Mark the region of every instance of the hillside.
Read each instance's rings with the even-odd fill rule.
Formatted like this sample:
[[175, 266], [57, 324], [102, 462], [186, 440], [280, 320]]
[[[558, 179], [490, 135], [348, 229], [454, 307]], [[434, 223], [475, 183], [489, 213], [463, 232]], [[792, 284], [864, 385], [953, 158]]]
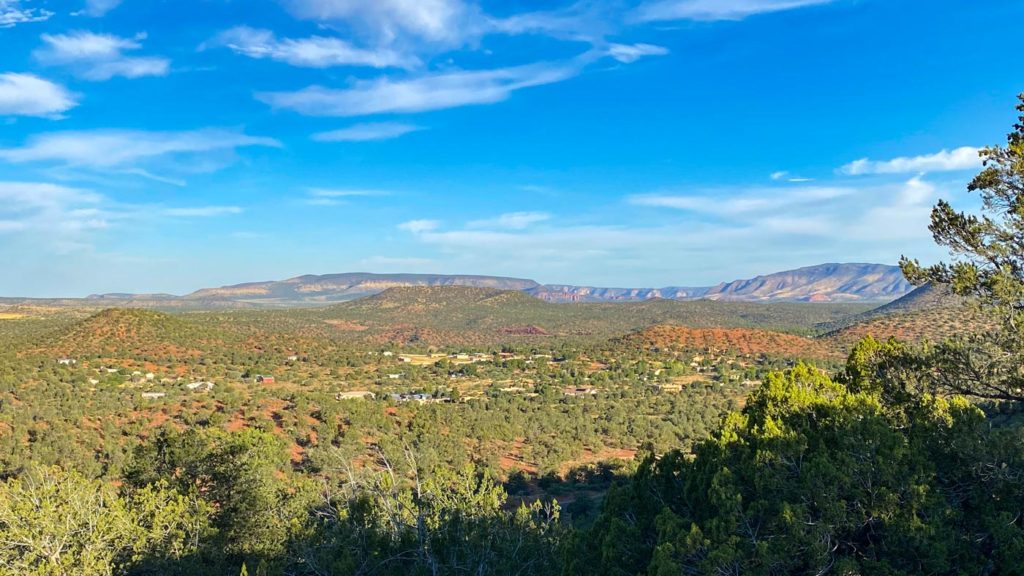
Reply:
[[108, 309], [62, 327], [38, 339], [34, 347], [35, 351], [63, 357], [101, 357], [130, 355], [162, 360], [170, 358], [193, 358], [201, 356], [206, 350], [222, 348], [230, 344], [237, 344], [240, 340], [216, 324], [192, 321], [188, 316], [174, 315], [149, 310], [129, 309]]
[[737, 302], [651, 300], [640, 302], [551, 304], [520, 292], [464, 287], [405, 287], [390, 289], [378, 295], [306, 313], [333, 327], [340, 337], [375, 340], [392, 335], [396, 342], [420, 341], [429, 344], [458, 343], [497, 343], [508, 341], [579, 337], [608, 338], [657, 324], [670, 323], [703, 328], [729, 327], [767, 328], [811, 334], [818, 323], [833, 321], [865, 310], [862, 304], [753, 303]]
[[801, 336], [758, 329], [740, 328], [692, 328], [675, 325], [657, 325], [632, 333], [618, 340], [624, 344], [645, 348], [703, 350], [718, 352], [730, 351], [744, 355], [761, 355], [808, 359], [834, 359], [843, 357], [844, 351], [833, 348], [823, 341]]
[[848, 348], [867, 335], [880, 339], [892, 337], [907, 341], [918, 342], [924, 341], [939, 342], [958, 334], [982, 331], [992, 323], [984, 318], [962, 298], [954, 295], [948, 287], [928, 284], [920, 287], [903, 297], [887, 304], [835, 322], [825, 323], [818, 327], [823, 339], [832, 342], [833, 347]]

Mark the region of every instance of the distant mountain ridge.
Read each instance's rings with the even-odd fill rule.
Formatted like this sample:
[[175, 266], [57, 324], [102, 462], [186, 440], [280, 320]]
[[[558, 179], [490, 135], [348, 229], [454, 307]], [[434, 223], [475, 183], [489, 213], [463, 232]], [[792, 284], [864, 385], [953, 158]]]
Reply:
[[886, 302], [902, 297], [915, 288], [904, 278], [899, 267], [879, 264], [851, 263], [828, 263], [705, 287], [674, 287], [639, 289], [619, 288], [599, 288], [580, 286], [546, 285], [527, 291], [540, 298], [554, 302], [579, 301], [634, 301], [658, 298], [681, 300], [705, 299], [756, 302], [789, 301], [802, 302]]
[[447, 286], [466, 286], [504, 290], [528, 291], [540, 285], [532, 280], [491, 276], [460, 275], [399, 274], [343, 273], [324, 275], [305, 275], [281, 281], [254, 282], [216, 288], [201, 289], [183, 297], [193, 300], [230, 299], [246, 301], [259, 300], [273, 300], [287, 302], [323, 303], [347, 301], [377, 294], [390, 288], [415, 286], [424, 287]]
[[549, 302], [635, 302], [655, 299], [684, 300], [702, 299], [751, 302], [887, 302], [908, 294], [913, 288], [896, 266], [858, 263], [829, 263], [703, 287], [619, 288], [567, 285], [543, 285], [530, 279], [474, 275], [395, 274], [353, 273], [301, 276], [279, 281], [253, 282], [198, 290], [185, 296], [112, 294], [89, 296], [95, 300], [120, 300], [175, 301], [208, 305], [235, 303], [241, 305], [312, 305], [342, 302], [374, 295], [391, 288], [460, 286], [522, 292]]

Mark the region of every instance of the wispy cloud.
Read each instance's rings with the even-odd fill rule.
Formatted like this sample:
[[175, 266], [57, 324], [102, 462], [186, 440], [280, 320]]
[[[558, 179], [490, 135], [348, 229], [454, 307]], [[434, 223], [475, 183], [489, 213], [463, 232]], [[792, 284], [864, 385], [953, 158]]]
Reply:
[[360, 142], [390, 140], [414, 132], [422, 130], [425, 128], [414, 124], [394, 122], [381, 122], [379, 123], [366, 123], [358, 124], [342, 129], [317, 133], [312, 136], [313, 140], [324, 142]]
[[377, 68], [412, 68], [421, 64], [420, 60], [414, 56], [389, 48], [366, 49], [357, 47], [340, 38], [317, 36], [299, 39], [277, 39], [272, 31], [241, 26], [221, 32], [210, 44], [224, 46], [239, 54], [258, 59], [269, 59], [300, 67], [323, 68], [338, 66], [367, 66]]
[[86, 0], [86, 6], [82, 13], [88, 16], [95, 17], [101, 17], [121, 4], [123, 0]]
[[829, 4], [836, 0], [652, 0], [639, 5], [632, 14], [632, 20], [643, 22], [686, 20], [706, 21], [739, 20], [752, 16], [765, 13], [784, 11], [813, 6]]
[[7, 182], [0, 182], [0, 233], [32, 234], [37, 244], [50, 251], [66, 252], [89, 245], [82, 236], [88, 232], [107, 228], [112, 215], [99, 207], [104, 197], [89, 190], [37, 182]]
[[243, 212], [243, 208], [236, 206], [203, 206], [199, 207], [191, 207], [169, 208], [163, 210], [162, 213], [167, 216], [174, 217], [182, 217], [186, 218], [193, 217], [213, 217], [227, 215], [239, 214]]
[[691, 195], [640, 195], [629, 197], [628, 201], [634, 205], [676, 209], [690, 214], [693, 220], [708, 222], [721, 222], [727, 225], [748, 227], [767, 232], [818, 236], [833, 242], [856, 242], [862, 234], [877, 241], [927, 238], [928, 217], [932, 205], [938, 198], [938, 187], [917, 177], [908, 181], [862, 187], [852, 186], [800, 186], [781, 188], [757, 188], [745, 191], [729, 190]]
[[60, 118], [62, 113], [78, 105], [77, 96], [60, 85], [30, 74], [2, 73], [0, 77], [0, 116], [26, 116]]
[[777, 171], [770, 174], [770, 179], [774, 181], [783, 181], [793, 183], [802, 183], [811, 182], [815, 179], [794, 175], [787, 171]]
[[435, 230], [442, 224], [438, 220], [419, 219], [404, 222], [398, 225], [398, 228], [415, 234], [418, 234]]
[[0, 160], [16, 163], [46, 163], [71, 168], [93, 170], [116, 174], [129, 174], [160, 180], [166, 179], [152, 173], [150, 168], [187, 172], [212, 168], [215, 160], [226, 163], [238, 148], [258, 146], [265, 147], [281, 147], [276, 139], [247, 135], [236, 130], [214, 129], [203, 129], [192, 131], [169, 132], [122, 130], [68, 131], [47, 133], [31, 137], [23, 147], [0, 149]]
[[[640, 202], [659, 209], [657, 218], [643, 218], [644, 224], [546, 226], [519, 230], [488, 228], [449, 229], [434, 221], [429, 226], [405, 226], [412, 239], [439, 252], [447, 266], [489, 273], [531, 277], [555, 283], [571, 270], [571, 283], [584, 278], [599, 285], [622, 285], [625, 274], [635, 286], [638, 277], [661, 277], [649, 285], [700, 285], [734, 277], [839, 259], [855, 261], [895, 262], [903, 252], [934, 254], [927, 227], [930, 207], [944, 190], [935, 184], [916, 178], [904, 182], [860, 188], [825, 188], [794, 194], [792, 187], [760, 190], [757, 194], [748, 191], [743, 200], [730, 203], [725, 196], [706, 196], [689, 200]], [[691, 212], [682, 220], [663, 210], [667, 207]], [[787, 196], [783, 202], [774, 198], [780, 194]]]
[[86, 31], [77, 31], [66, 34], [50, 35], [44, 33], [41, 37], [45, 45], [33, 53], [36, 59], [44, 65], [67, 66], [77, 75], [87, 80], [102, 81], [118, 76], [128, 78], [136, 78], [148, 76], [164, 76], [169, 72], [170, 60], [160, 57], [137, 57], [124, 55], [126, 51], [134, 51], [142, 48], [141, 40], [145, 39], [145, 34], [138, 35], [134, 38], [124, 38], [108, 34], [98, 34]]
[[486, 18], [486, 31], [511, 35], [528, 34], [540, 34], [563, 39], [600, 43], [605, 37], [614, 33], [621, 25], [621, 5], [617, 2], [611, 2], [600, 0], [580, 0], [561, 8], [520, 13], [500, 18], [490, 17]]
[[649, 56], [667, 55], [670, 51], [664, 47], [648, 44], [617, 44], [613, 43], [608, 46], [607, 51], [609, 55], [616, 60], [623, 63], [632, 63], [644, 57]]
[[798, 206], [813, 206], [840, 198], [854, 195], [857, 190], [853, 188], [835, 187], [801, 187], [797, 188], [757, 188], [747, 191], [728, 190], [706, 191], [696, 194], [651, 194], [630, 196], [627, 200], [633, 205], [676, 209], [690, 212], [728, 217], [747, 215], [766, 215], [770, 213], [781, 213]]
[[0, 28], [9, 28], [24, 23], [44, 21], [53, 16], [53, 12], [43, 9], [23, 7], [21, 0], [0, 0]]
[[305, 115], [349, 117], [387, 113], [413, 113], [472, 105], [490, 104], [506, 100], [514, 92], [521, 89], [564, 81], [578, 74], [582, 67], [582, 62], [574, 60], [569, 62], [536, 64], [489, 70], [459, 71], [434, 73], [403, 80], [395, 80], [387, 77], [357, 81], [349, 88], [336, 90], [315, 85], [296, 92], [274, 92], [257, 94], [258, 99], [276, 108], [290, 109]]
[[866, 158], [860, 159], [843, 166], [839, 169], [840, 173], [851, 175], [923, 173], [978, 169], [983, 164], [979, 154], [979, 149], [972, 147], [961, 147], [953, 150], [942, 150], [936, 153], [911, 157], [899, 157], [888, 160], [873, 160]]
[[512, 230], [522, 230], [527, 228], [534, 224], [548, 220], [552, 217], [550, 214], [542, 212], [515, 212], [503, 214], [495, 218], [473, 221], [468, 223], [466, 228], [494, 228]]
[[331, 206], [344, 204], [348, 198], [390, 196], [391, 192], [386, 190], [364, 189], [337, 189], [315, 188], [307, 188], [307, 196], [305, 203], [309, 205], [320, 206]]
[[480, 24], [480, 12], [474, 5], [460, 0], [377, 0], [370, 2], [363, 0], [285, 0], [285, 4], [293, 14], [300, 18], [342, 25], [371, 37], [373, 41], [382, 44], [391, 44], [407, 39], [446, 45], [459, 45], [474, 35]]

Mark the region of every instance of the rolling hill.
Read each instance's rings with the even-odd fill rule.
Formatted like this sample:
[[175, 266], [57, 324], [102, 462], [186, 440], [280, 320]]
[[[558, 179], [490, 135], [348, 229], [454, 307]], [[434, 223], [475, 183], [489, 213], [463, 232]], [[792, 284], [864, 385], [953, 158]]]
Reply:
[[32, 349], [57, 356], [79, 357], [123, 355], [127, 353], [155, 359], [180, 358], [195, 358], [203, 355], [206, 351], [219, 349], [229, 345], [239, 345], [241, 338], [224, 330], [221, 326], [203, 321], [199, 318], [138, 309], [107, 309], [62, 327], [38, 339]]
[[870, 335], [878, 339], [893, 337], [904, 341], [917, 342], [925, 341], [940, 342], [958, 334], [963, 334], [985, 330], [994, 325], [994, 320], [985, 317], [966, 300], [953, 294], [948, 287], [929, 284], [919, 287], [905, 296], [882, 306], [834, 322], [824, 323], [818, 327], [822, 338], [832, 342], [834, 347], [847, 349], [865, 336]]
[[670, 323], [699, 328], [765, 328], [811, 334], [818, 323], [833, 321], [865, 310], [864, 304], [759, 303], [703, 300], [683, 301], [656, 299], [638, 302], [610, 303], [594, 302], [555, 304], [540, 300], [522, 292], [468, 287], [451, 286], [447, 287], [400, 287], [366, 298], [306, 312], [310, 318], [318, 318], [345, 338], [433, 344], [456, 343], [487, 343], [556, 338], [609, 338], [657, 324]]

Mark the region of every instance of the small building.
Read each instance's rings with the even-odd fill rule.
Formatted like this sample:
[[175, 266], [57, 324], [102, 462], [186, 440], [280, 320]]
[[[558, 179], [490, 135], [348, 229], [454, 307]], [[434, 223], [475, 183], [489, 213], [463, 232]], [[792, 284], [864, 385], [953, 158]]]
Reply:
[[382, 352], [383, 357], [384, 356], [389, 357], [394, 355], [394, 353], [390, 351], [386, 351]]
[[287, 360], [291, 362], [295, 362], [299, 360], [299, 356], [297, 355], [291, 355], [287, 357]]
[[275, 383], [275, 378], [271, 375], [257, 375], [255, 379], [256, 383]]
[[192, 391], [201, 390], [209, 391], [213, 389], [215, 385], [213, 382], [205, 381], [191, 383], [186, 385], [187, 388]]
[[389, 379], [397, 380], [398, 379], [402, 378], [403, 375], [400, 373], [392, 373], [387, 375]]
[[155, 378], [155, 374], [150, 372], [145, 374], [145, 379], [148, 381], [153, 381]]
[[393, 393], [388, 395], [390, 399], [396, 402], [413, 402], [425, 403], [431, 399], [430, 395], [421, 393]]
[[56, 362], [60, 365], [64, 365], [69, 366], [77, 364], [77, 360], [70, 358], [63, 357], [65, 358], [58, 358]]
[[165, 397], [167, 393], [161, 392], [144, 392], [140, 395], [145, 399], [159, 399]]

